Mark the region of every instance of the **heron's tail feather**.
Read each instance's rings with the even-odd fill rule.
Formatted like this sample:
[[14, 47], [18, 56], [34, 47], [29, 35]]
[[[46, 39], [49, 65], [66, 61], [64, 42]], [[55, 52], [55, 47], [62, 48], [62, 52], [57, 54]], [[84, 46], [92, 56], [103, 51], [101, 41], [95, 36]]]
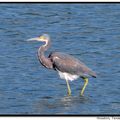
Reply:
[[89, 75], [90, 75], [95, 78], [97, 77], [96, 73], [93, 71], [89, 71]]

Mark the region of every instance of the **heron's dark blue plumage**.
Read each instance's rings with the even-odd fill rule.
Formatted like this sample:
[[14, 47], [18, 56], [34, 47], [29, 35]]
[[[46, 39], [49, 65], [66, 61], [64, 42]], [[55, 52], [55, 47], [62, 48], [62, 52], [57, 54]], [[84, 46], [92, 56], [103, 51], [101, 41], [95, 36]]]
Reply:
[[49, 57], [51, 60], [53, 64], [54, 68], [62, 72], [68, 73], [73, 75], [77, 75], [81, 77], [91, 76], [96, 77], [96, 74], [89, 68], [83, 63], [77, 59], [70, 55], [65, 53], [58, 52], [55, 52], [51, 53]]

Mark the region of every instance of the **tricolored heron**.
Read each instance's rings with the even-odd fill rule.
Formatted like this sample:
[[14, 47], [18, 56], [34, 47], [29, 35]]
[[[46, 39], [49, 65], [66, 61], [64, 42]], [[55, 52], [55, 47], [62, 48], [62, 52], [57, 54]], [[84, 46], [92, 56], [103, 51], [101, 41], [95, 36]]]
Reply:
[[50, 36], [46, 34], [43, 34], [42, 36], [34, 38], [28, 39], [28, 41], [36, 40], [37, 41], [45, 42], [45, 44], [41, 46], [38, 50], [38, 58], [40, 62], [43, 66], [47, 68], [56, 70], [60, 76], [61, 79], [65, 79], [67, 84], [68, 94], [69, 95], [71, 95], [71, 90], [68, 80], [72, 81], [80, 77], [85, 81], [84, 85], [80, 93], [80, 95], [83, 95], [85, 89], [88, 83], [88, 78], [89, 76], [96, 77], [96, 73], [94, 72], [83, 63], [79, 60], [70, 55], [63, 53], [59, 52], [55, 52], [49, 53], [51, 54], [47, 57], [45, 57], [44, 52], [45, 54], [45, 50], [46, 52], [50, 46], [51, 41], [50, 40]]

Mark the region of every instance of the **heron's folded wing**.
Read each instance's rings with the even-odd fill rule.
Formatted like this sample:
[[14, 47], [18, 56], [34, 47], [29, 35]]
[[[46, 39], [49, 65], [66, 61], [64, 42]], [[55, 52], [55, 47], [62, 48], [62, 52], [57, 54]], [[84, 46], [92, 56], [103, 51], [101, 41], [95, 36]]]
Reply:
[[77, 59], [73, 57], [70, 55], [62, 53], [55, 53], [52, 55], [52, 59], [53, 63], [55, 69], [57, 69], [62, 72], [66, 72], [72, 74], [77, 74], [78, 75], [83, 74], [89, 70], [89, 68], [84, 65], [86, 64], [84, 64]]

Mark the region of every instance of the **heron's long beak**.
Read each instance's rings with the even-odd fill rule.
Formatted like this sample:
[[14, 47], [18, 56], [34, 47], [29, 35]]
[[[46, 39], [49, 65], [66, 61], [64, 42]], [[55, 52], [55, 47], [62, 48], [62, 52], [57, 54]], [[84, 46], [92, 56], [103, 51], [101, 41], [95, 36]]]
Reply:
[[34, 37], [36, 38], [31, 38], [26, 41], [40, 41], [42, 40], [38, 37]]

